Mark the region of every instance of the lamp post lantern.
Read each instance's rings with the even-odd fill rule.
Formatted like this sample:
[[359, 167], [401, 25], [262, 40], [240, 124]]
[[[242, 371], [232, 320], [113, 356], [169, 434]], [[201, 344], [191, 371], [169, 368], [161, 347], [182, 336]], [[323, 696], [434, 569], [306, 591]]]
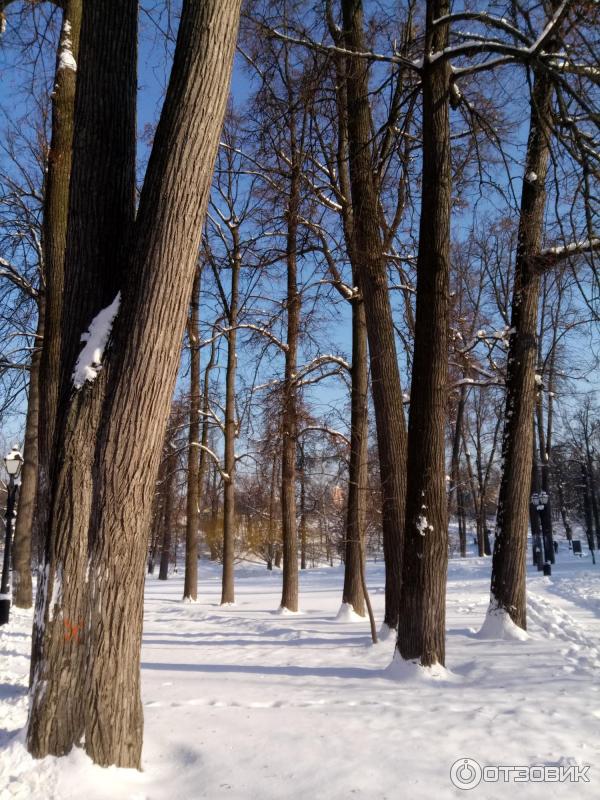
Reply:
[[13, 521], [17, 489], [16, 482], [24, 460], [16, 444], [4, 459], [5, 466], [9, 477], [7, 489], [7, 499], [5, 523], [5, 538], [3, 562], [0, 590], [0, 625], [8, 623], [10, 611], [10, 568]]

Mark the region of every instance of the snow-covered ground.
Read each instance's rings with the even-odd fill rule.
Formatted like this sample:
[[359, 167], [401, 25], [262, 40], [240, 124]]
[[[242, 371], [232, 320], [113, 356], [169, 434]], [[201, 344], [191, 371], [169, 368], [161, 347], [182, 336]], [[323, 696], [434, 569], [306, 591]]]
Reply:
[[[529, 638], [525, 641], [477, 637], [488, 603], [490, 559], [450, 560], [447, 619], [447, 672], [434, 679], [419, 669], [388, 669], [395, 643], [390, 639], [372, 647], [367, 623], [339, 612], [343, 574], [341, 567], [308, 570], [301, 575], [301, 615], [277, 615], [281, 576], [257, 565], [240, 565], [236, 571], [237, 607], [219, 608], [219, 570], [201, 562], [201, 602], [181, 604], [182, 576], [172, 576], [167, 583], [148, 579], [142, 664], [145, 715], [144, 772], [96, 768], [79, 750], [64, 758], [33, 762], [24, 749], [31, 614], [15, 611], [0, 635], [0, 798], [174, 800], [228, 798], [251, 800], [381, 798], [414, 800], [468, 796], [480, 798], [600, 798], [600, 568], [563, 550], [550, 579], [529, 568]], [[483, 778], [501, 777], [500, 783], [483, 780], [470, 793], [452, 786], [450, 767], [461, 758], [475, 759], [482, 767], [534, 765], [588, 767], [589, 782], [539, 782], [539, 769], [529, 782], [503, 782], [506, 771], [488, 771]], [[376, 613], [381, 620], [383, 604], [383, 570], [381, 564], [369, 564], [368, 577]], [[469, 768], [458, 775], [468, 781]]]

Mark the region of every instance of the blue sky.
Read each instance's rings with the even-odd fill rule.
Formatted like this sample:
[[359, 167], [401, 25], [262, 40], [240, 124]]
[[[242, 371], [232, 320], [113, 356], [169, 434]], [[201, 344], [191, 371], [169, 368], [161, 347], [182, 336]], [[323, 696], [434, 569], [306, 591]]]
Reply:
[[[142, 14], [142, 33], [140, 45], [139, 77], [138, 129], [141, 134], [157, 120], [168, 76], [168, 58], [164, 43]], [[25, 91], [28, 69], [20, 63], [19, 55], [10, 47], [4, 48], [0, 41], [0, 109], [13, 121], [27, 116], [31, 106]], [[323, 343], [325, 351], [338, 348], [349, 354], [350, 345], [349, 314], [347, 308], [336, 323], [327, 325], [327, 341]], [[244, 68], [242, 57], [237, 54], [232, 81], [232, 92], [236, 106], [244, 106], [251, 92], [251, 82]], [[331, 403], [338, 405], [345, 404], [345, 393], [339, 385], [329, 382], [312, 391], [313, 399], [324, 407]], [[515, 196], [520, 196], [521, 169], [520, 156], [526, 131], [524, 127], [519, 131], [511, 150]], [[577, 381], [575, 392], [598, 388], [598, 377], [591, 373], [586, 380]], [[582, 358], [593, 348], [598, 348], [597, 332], [590, 338], [582, 338], [580, 348]], [[457, 214], [454, 219], [455, 232], [464, 230], [472, 212], [471, 206], [464, 218]], [[485, 196], [478, 199], [479, 212], [484, 212], [489, 201]], [[140, 143], [139, 151], [140, 161], [144, 161], [147, 154], [146, 144]], [[272, 287], [279, 294], [282, 286]], [[15, 427], [20, 424], [21, 418], [15, 420]], [[48, 66], [49, 75], [52, 67], [51, 62]], [[407, 381], [404, 375], [405, 386]]]

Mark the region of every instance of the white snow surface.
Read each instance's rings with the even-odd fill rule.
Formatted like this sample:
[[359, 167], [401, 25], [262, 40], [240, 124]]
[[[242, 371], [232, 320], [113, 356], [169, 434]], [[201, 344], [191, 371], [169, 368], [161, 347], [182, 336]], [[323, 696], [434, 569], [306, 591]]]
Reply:
[[343, 602], [340, 607], [336, 616], [335, 620], [339, 622], [364, 622], [365, 618], [358, 614], [350, 603], [345, 603]]
[[79, 390], [86, 381], [94, 381], [101, 368], [102, 357], [111, 331], [113, 322], [119, 310], [121, 296], [119, 292], [109, 306], [101, 310], [92, 321], [87, 331], [81, 335], [81, 342], [85, 343], [76, 363], [72, 378], [74, 387]]
[[504, 639], [518, 641], [525, 641], [529, 639], [529, 635], [526, 630], [516, 625], [504, 609], [499, 607], [492, 601], [488, 609], [482, 626], [477, 636], [483, 639]]
[[[585, 800], [600, 796], [600, 567], [573, 557], [562, 547], [551, 578], [528, 566], [528, 640], [505, 639], [506, 621], [495, 617], [496, 637], [483, 639], [477, 635], [488, 610], [490, 558], [452, 559], [448, 570], [446, 666], [427, 669], [394, 656], [394, 635], [373, 647], [367, 618], [343, 622], [337, 616], [343, 587], [343, 567], [303, 570], [300, 576], [302, 615], [278, 615], [282, 573], [243, 563], [236, 568], [236, 607], [220, 607], [220, 569], [201, 561], [198, 603], [182, 603], [183, 574], [164, 582], [147, 578], [142, 659], [142, 690], [145, 719], [143, 772], [95, 767], [80, 748], [63, 758], [31, 759], [24, 746], [32, 612], [12, 608], [10, 624], [0, 629], [0, 798], [23, 800], [184, 800], [232, 798], [236, 800], [345, 800], [355, 798], [426, 800], [467, 796], [450, 783], [450, 766], [460, 758], [474, 758], [482, 765], [590, 765], [590, 783], [482, 783], [468, 796], [487, 800], [508, 798]], [[369, 563], [367, 577], [378, 622], [383, 619], [383, 565]]]

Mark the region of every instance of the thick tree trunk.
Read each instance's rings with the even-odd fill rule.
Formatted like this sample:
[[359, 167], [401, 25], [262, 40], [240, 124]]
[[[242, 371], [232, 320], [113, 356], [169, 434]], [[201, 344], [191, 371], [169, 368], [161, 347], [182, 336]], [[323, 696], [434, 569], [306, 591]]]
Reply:
[[199, 316], [201, 270], [198, 265], [196, 272], [192, 294], [188, 327], [188, 335], [190, 350], [190, 392], [189, 415], [188, 456], [186, 524], [185, 574], [183, 600], [196, 601], [197, 597], [198, 577], [199, 496], [200, 451], [199, 447], [200, 431], [200, 361]]
[[[349, 57], [347, 63], [347, 106], [350, 175], [354, 226], [353, 239], [364, 299], [368, 339], [383, 501], [383, 540], [386, 574], [384, 622], [391, 628], [396, 628], [398, 623], [402, 560], [406, 487], [406, 435], [402, 392], [396, 350], [394, 326], [389, 295], [385, 260], [379, 223], [378, 200], [371, 157], [372, 123], [369, 96], [368, 63], [365, 59]], [[362, 0], [342, 0], [344, 42], [347, 50], [365, 52]]]
[[[114, 345], [106, 357], [102, 375], [107, 388], [100, 431], [95, 443], [94, 480], [91, 521], [85, 639], [85, 684], [80, 696], [84, 712], [76, 720], [84, 723], [86, 753], [98, 764], [140, 767], [143, 722], [139, 686], [139, 675], [146, 538], [155, 480], [178, 364], [177, 354], [182, 340], [216, 151], [225, 110], [239, 14], [239, 0], [208, 0], [202, 3], [184, 1], [171, 77], [140, 200], [134, 238], [129, 247], [130, 267], [113, 333]], [[95, 46], [117, 46], [123, 36], [132, 47], [137, 39], [121, 2], [109, 10], [87, 3], [82, 35], [82, 52], [88, 9], [97, 9], [101, 18], [92, 38]], [[78, 393], [90, 402], [100, 390], [98, 378], [88, 392]], [[124, 78], [135, 93], [133, 74]], [[115, 58], [104, 58], [114, 72]], [[114, 118], [115, 103], [105, 103]], [[108, 237], [113, 257], [116, 243]]]
[[226, 375], [224, 463], [225, 470], [224, 485], [223, 546], [223, 567], [221, 604], [235, 603], [234, 580], [235, 536], [235, 471], [236, 467], [235, 454], [235, 445], [237, 430], [235, 397], [237, 353], [237, 322], [239, 299], [240, 252], [239, 231], [237, 227], [232, 228], [233, 247], [231, 263], [231, 291], [228, 312], [228, 326], [227, 341], [228, 345]]
[[[65, 65], [58, 52], [54, 88], [51, 96], [52, 126], [44, 189], [43, 224], [44, 286], [44, 334], [39, 367], [39, 382], [43, 389], [39, 397], [37, 495], [33, 534], [41, 564], [44, 560], [45, 538], [50, 509], [51, 462], [57, 413], [62, 342], [62, 313], [65, 284], [65, 258], [73, 136], [76, 80], [76, 71]], [[82, 0], [66, 0], [62, 5], [63, 15], [60, 41], [61, 47], [69, 42], [74, 61], [78, 60], [82, 9]]]
[[[93, 385], [86, 384], [73, 393], [73, 372], [81, 347], [81, 336], [98, 312], [113, 301], [121, 283], [134, 213], [137, 2], [109, 0], [104, 4], [86, 3], [82, 18], [69, 201], [69, 218], [64, 267], [64, 295], [60, 336], [60, 364], [53, 452], [49, 462], [50, 502], [45, 533], [45, 566], [40, 576], [33, 630], [31, 704], [28, 727], [28, 747], [33, 756], [64, 755], [79, 741], [84, 730], [83, 713], [84, 652], [89, 633], [85, 622], [86, 565], [89, 553], [88, 530], [91, 510], [96, 433], [101, 415], [104, 379], [102, 373]], [[46, 307], [46, 341], [54, 348], [55, 307]], [[58, 72], [73, 71], [70, 60]], [[46, 297], [51, 305], [56, 291]], [[45, 363], [55, 369], [55, 360]]]
[[532, 268], [532, 259], [539, 251], [541, 245], [546, 194], [545, 185], [549, 152], [547, 123], [551, 111], [552, 87], [546, 76], [535, 76], [532, 96], [530, 124], [522, 192], [511, 316], [511, 332], [507, 364], [505, 422], [502, 446], [503, 470], [499, 494], [491, 584], [491, 612], [500, 609], [508, 613], [517, 627], [526, 628], [526, 590], [525, 586], [527, 530], [530, 478], [533, 450], [533, 432], [532, 423], [535, 405], [535, 371], [537, 348], [537, 324], [539, 289], [539, 277]]
[[397, 648], [404, 659], [419, 659], [422, 666], [445, 663], [445, 594], [447, 567], [447, 500], [445, 480], [445, 428], [447, 401], [447, 338], [449, 295], [449, 263], [451, 184], [450, 158], [449, 97], [450, 66], [446, 61], [429, 62], [429, 54], [442, 50], [448, 43], [448, 27], [444, 25], [433, 26], [434, 20], [449, 13], [448, 0], [428, 0], [426, 12], [425, 54], [422, 78], [423, 92], [423, 169], [417, 276], [415, 337], [408, 432], [408, 451], [404, 557], [403, 563], [401, 603]]
[[29, 380], [29, 388], [24, 447], [24, 463], [22, 467], [18, 512], [16, 521], [13, 545], [13, 604], [20, 608], [30, 608], [32, 604], [32, 582], [31, 569], [33, 524], [35, 511], [38, 465], [38, 445], [40, 392], [39, 377], [41, 349], [44, 333], [44, 296], [41, 292], [38, 303], [38, 320], [33, 354], [30, 365]]
[[346, 527], [345, 566], [342, 602], [350, 604], [358, 615], [365, 616], [365, 600], [362, 580], [364, 552], [363, 544], [365, 535], [366, 509], [365, 497], [368, 483], [368, 401], [367, 396], [368, 388], [367, 333], [364, 304], [361, 297], [352, 300], [351, 435], [349, 473], [348, 504]]

